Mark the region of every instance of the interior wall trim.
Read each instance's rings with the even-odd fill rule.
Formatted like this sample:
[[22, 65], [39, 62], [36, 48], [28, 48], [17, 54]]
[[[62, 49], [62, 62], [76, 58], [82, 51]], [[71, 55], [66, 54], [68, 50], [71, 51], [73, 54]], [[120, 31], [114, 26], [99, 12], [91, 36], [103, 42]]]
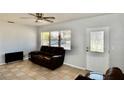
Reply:
[[63, 64], [70, 66], [71, 67], [73, 67], [79, 69], [86, 70], [86, 68], [81, 67], [70, 64], [66, 63]]
[[0, 63], [0, 65], [5, 65], [7, 63]]

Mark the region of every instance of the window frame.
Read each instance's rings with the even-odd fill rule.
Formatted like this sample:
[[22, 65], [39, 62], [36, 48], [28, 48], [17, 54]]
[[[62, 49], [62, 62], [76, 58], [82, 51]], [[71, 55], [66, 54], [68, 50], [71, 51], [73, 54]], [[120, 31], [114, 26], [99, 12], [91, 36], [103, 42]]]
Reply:
[[[41, 32], [41, 34], [45, 32], [49, 32], [49, 46], [51, 46], [51, 32], [58, 32], [58, 47], [59, 47], [63, 46], [61, 44], [62, 39], [61, 36], [61, 32], [66, 31], [70, 31], [70, 35], [71, 33], [71, 30], [62, 30], [60, 31], [47, 31]], [[65, 49], [67, 48], [63, 47], [65, 50], [71, 50], [71, 42], [70, 44], [70, 49]], [[42, 44], [43, 41], [42, 40], [42, 35], [41, 38], [41, 46]], [[71, 41], [71, 35], [70, 36], [70, 43]]]

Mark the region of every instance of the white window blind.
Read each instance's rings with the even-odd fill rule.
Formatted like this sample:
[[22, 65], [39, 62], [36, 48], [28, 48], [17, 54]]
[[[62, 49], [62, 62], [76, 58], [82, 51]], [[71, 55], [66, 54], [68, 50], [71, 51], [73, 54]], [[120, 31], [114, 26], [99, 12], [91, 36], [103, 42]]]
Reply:
[[95, 32], [90, 32], [90, 51], [93, 52], [104, 52], [104, 31], [93, 31]]

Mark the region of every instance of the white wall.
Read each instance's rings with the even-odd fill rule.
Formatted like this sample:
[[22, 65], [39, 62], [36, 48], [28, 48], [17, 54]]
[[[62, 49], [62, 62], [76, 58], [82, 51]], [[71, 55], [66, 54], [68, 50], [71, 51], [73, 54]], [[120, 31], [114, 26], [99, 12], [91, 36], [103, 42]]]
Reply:
[[5, 58], [4, 57], [5, 53], [12, 52], [20, 51], [24, 51], [25, 56], [29, 56], [26, 54], [32, 50], [36, 50], [37, 44], [37, 36], [36, 29], [37, 28], [28, 26], [13, 24], [6, 23], [4, 22], [0, 22], [0, 64], [5, 62]]
[[[114, 66], [118, 66], [119, 67], [124, 71], [124, 38], [124, 14], [110, 14], [106, 15], [100, 16], [84, 19], [76, 20], [68, 22], [61, 23], [45, 26], [43, 28], [43, 26], [39, 28], [39, 38], [38, 42], [40, 47], [40, 31], [48, 31], [59, 30], [68, 29], [72, 30], [72, 49], [71, 51], [67, 51], [65, 58], [65, 63], [66, 63], [77, 66], [81, 67], [86, 68], [86, 53], [85, 49], [86, 45], [86, 28], [91, 27], [103, 27], [105, 26], [110, 27], [110, 60], [109, 65], [110, 67]], [[99, 66], [98, 69], [100, 70]], [[104, 64], [103, 62], [102, 64]], [[98, 65], [97, 63], [96, 65]]]

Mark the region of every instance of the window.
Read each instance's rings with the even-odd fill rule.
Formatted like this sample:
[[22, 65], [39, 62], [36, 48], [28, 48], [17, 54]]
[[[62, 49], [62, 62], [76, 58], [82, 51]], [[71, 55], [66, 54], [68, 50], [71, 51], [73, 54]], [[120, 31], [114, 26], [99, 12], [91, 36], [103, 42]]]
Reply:
[[41, 44], [44, 45], [49, 46], [50, 41], [49, 40], [50, 36], [48, 35], [50, 35], [49, 32], [42, 32], [41, 35]]
[[97, 31], [93, 32], [90, 32], [90, 51], [95, 52], [104, 52], [104, 31]]
[[58, 47], [59, 45], [59, 32], [55, 31], [56, 32], [51, 32], [51, 36], [50, 34], [51, 37], [50, 44], [52, 46]]
[[71, 48], [71, 31], [61, 31], [61, 47], [63, 47], [68, 50], [72, 49]]
[[42, 45], [53, 46], [58, 47], [62, 47], [67, 50], [70, 50], [71, 48], [71, 31], [69, 30], [65, 30], [63, 31], [59, 31], [45, 32], [41, 32], [41, 43]]

